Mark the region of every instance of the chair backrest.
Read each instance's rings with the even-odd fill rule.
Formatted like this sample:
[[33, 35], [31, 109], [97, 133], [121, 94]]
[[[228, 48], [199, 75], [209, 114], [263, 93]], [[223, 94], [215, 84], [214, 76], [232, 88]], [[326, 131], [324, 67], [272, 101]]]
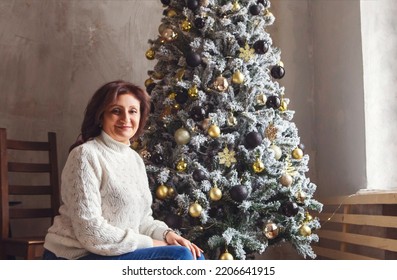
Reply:
[[[60, 203], [57, 150], [56, 134], [52, 132], [48, 132], [48, 140], [40, 142], [13, 140], [7, 138], [7, 132], [5, 128], [0, 128], [0, 199], [1, 239], [9, 238], [11, 231], [10, 226], [13, 220], [23, 221], [38, 218], [50, 218], [52, 223], [53, 216], [57, 215]], [[42, 200], [45, 195], [45, 202], [31, 202], [35, 199]], [[41, 176], [40, 180], [34, 180], [36, 175]], [[21, 229], [28, 231], [30, 226]], [[40, 158], [41, 162], [37, 163], [36, 158]], [[23, 155], [27, 155], [28, 159], [23, 159]], [[13, 206], [13, 203], [20, 203], [20, 205]], [[45, 159], [43, 164], [43, 158], [48, 158], [48, 161]], [[41, 175], [46, 173], [49, 175]]]

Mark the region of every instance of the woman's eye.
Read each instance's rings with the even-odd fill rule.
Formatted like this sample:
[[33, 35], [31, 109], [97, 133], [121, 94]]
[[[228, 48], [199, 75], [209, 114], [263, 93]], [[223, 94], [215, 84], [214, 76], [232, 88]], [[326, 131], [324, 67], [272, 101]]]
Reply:
[[131, 115], [132, 114], [136, 114], [138, 112], [136, 111], [138, 110], [134, 109], [129, 111]]
[[115, 108], [111, 110], [111, 114], [112, 113], [117, 115], [120, 114], [120, 109]]

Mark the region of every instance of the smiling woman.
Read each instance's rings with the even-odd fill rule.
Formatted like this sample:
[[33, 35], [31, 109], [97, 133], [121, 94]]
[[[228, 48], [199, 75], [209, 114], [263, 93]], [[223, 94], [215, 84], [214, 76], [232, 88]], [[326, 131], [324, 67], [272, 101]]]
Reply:
[[61, 184], [61, 194], [63, 203], [59, 210], [60, 215], [55, 217], [53, 225], [49, 228], [45, 241], [44, 259], [82, 259], [86, 260], [107, 259], [146, 260], [203, 259], [202, 249], [174, 232], [164, 222], [153, 219], [151, 207], [152, 200], [143, 159], [130, 147], [130, 141], [142, 135], [150, 108], [149, 96], [145, 91], [131, 83], [119, 80], [104, 85], [97, 90], [87, 105], [79, 139], [70, 149], [69, 155], [62, 173]]

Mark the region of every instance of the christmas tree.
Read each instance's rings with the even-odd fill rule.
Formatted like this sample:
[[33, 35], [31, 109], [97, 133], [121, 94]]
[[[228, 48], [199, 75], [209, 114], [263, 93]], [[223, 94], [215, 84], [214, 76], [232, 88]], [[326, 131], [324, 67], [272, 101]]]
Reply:
[[149, 181], [154, 196], [153, 211], [155, 217], [164, 221], [171, 227], [202, 248], [209, 259], [245, 259], [264, 252], [267, 247], [283, 242], [290, 242], [303, 257], [316, 258], [310, 244], [319, 240], [314, 231], [320, 227], [318, 219], [312, 216], [312, 212], [321, 212], [322, 204], [313, 198], [316, 187], [305, 174], [308, 170], [309, 155], [305, 154], [296, 126], [292, 121], [294, 112], [288, 108], [289, 100], [279, 82], [285, 74], [285, 68], [281, 60], [281, 51], [273, 45], [267, 29], [276, 20], [270, 10], [272, 4], [267, 0], [158, 0], [165, 10], [159, 27], [159, 37], [149, 40], [150, 46], [146, 53], [146, 59], [157, 61], [145, 83], [146, 88], [152, 99], [152, 110], [145, 136], [134, 143], [134, 148], [140, 152], [146, 163]]

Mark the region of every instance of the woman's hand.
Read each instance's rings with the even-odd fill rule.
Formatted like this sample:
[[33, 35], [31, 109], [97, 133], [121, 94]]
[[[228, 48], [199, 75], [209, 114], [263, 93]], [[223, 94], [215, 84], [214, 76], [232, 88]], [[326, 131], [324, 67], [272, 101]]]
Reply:
[[168, 244], [164, 241], [157, 240], [153, 239], [153, 245], [154, 247], [161, 246], [165, 246], [170, 245]]
[[201, 256], [201, 253], [203, 253], [203, 250], [193, 243], [192, 243], [188, 240], [184, 238], [172, 231], [171, 231], [166, 234], [165, 238], [168, 245], [178, 245], [187, 247], [191, 252], [194, 258], [195, 260], [196, 258]]

